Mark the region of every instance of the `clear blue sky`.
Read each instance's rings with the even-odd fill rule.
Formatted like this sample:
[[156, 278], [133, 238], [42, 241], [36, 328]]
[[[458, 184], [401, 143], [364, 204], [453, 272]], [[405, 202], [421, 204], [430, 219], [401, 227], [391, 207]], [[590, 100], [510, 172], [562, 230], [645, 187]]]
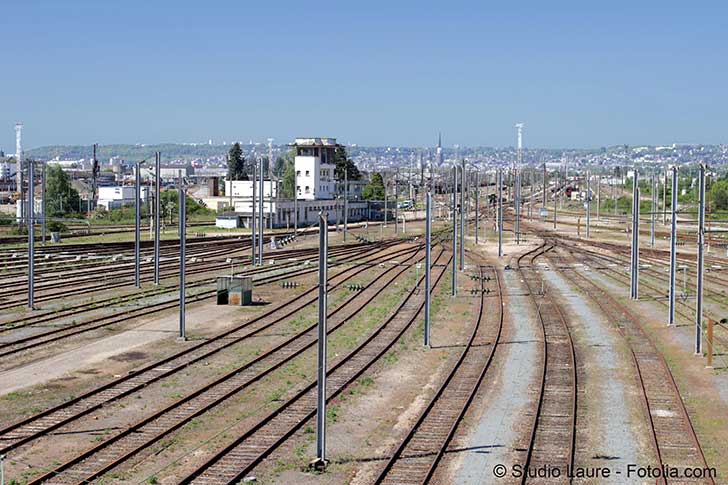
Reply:
[[367, 1], [363, 2], [249, 1], [25, 1], [1, 2], [0, 148], [14, 152], [14, 121], [24, 121], [26, 147], [60, 144], [180, 142], [241, 139], [289, 141], [294, 136], [336, 136], [343, 142], [370, 145], [432, 145], [441, 129], [446, 144], [502, 146], [515, 144], [514, 122], [526, 122], [524, 145], [543, 147], [595, 147], [614, 144], [711, 143], [728, 143], [728, 2], [539, 2]]

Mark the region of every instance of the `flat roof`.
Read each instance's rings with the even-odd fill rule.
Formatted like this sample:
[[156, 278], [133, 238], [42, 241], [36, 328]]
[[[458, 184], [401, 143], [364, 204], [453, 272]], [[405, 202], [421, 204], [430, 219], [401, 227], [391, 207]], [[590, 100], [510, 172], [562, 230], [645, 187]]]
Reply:
[[293, 145], [298, 146], [337, 146], [336, 138], [326, 138], [318, 137], [306, 138], [300, 137], [302, 138], [296, 138]]

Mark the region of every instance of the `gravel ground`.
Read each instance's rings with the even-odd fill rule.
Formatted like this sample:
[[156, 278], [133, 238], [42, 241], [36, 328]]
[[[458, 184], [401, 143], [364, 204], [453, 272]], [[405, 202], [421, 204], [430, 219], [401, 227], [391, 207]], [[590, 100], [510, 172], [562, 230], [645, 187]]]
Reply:
[[[523, 417], [532, 414], [529, 404], [533, 401], [541, 355], [536, 313], [529, 296], [525, 295], [518, 273], [504, 270], [504, 290], [507, 294], [506, 333], [495, 356], [500, 368], [498, 374], [486, 379], [483, 387], [491, 390], [484, 405], [475, 419], [470, 436], [463, 439], [464, 445], [452, 465], [453, 482], [464, 485], [490, 483], [495, 480], [492, 473], [493, 467], [497, 464], [511, 465], [516, 457], [521, 455], [518, 430], [523, 424]], [[503, 480], [498, 483], [507, 483]]]
[[[656, 462], [647, 443], [643, 439], [649, 431], [642, 412], [638, 384], [635, 380], [627, 349], [621, 337], [604, 316], [584, 295], [577, 293], [563, 277], [554, 271], [545, 270], [541, 273], [547, 283], [547, 291], [557, 291], [570, 319], [570, 327], [577, 350], [577, 366], [579, 370], [579, 383], [575, 466], [588, 467], [607, 467], [611, 470], [626, 470], [629, 463], [647, 464]], [[602, 479], [599, 483], [643, 483], [639, 480], [628, 482], [622, 476], [616, 475], [607, 479]], [[587, 483], [576, 480], [575, 483]]]

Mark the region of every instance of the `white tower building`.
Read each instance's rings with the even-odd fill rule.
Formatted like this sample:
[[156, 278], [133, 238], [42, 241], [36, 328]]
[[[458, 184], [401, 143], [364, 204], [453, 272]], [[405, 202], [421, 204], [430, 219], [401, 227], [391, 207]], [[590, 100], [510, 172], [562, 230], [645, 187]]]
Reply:
[[296, 192], [298, 199], [312, 200], [317, 199], [333, 199], [335, 191], [335, 169], [334, 158], [336, 149], [338, 145], [335, 138], [296, 138], [294, 145], [296, 150], [295, 163], [297, 182]]

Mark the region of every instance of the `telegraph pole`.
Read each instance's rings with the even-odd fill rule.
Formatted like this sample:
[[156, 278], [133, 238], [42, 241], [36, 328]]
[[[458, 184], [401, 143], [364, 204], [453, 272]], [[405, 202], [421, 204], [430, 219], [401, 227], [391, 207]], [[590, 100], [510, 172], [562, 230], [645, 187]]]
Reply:
[[426, 195], [426, 236], [425, 247], [426, 251], [425, 264], [425, 316], [424, 343], [425, 347], [430, 347], [430, 318], [431, 294], [430, 296], [431, 286], [430, 278], [431, 276], [431, 194], [429, 189]]
[[703, 311], [702, 307], [703, 293], [704, 261], [705, 205], [705, 164], [701, 163], [699, 169], [699, 203], [698, 226], [698, 249], [697, 266], [696, 299], [696, 315], [695, 354], [702, 355], [702, 323]]
[[328, 290], [327, 286], [328, 274], [328, 218], [326, 213], [319, 213], [319, 271], [318, 306], [318, 350], [317, 389], [317, 458], [312, 464], [314, 468], [323, 469], [327, 466], [326, 451], [326, 386], [327, 322], [327, 302]]
[[675, 322], [675, 283], [676, 261], [677, 216], [677, 198], [678, 176], [678, 171], [677, 166], [672, 166], [671, 203], [671, 227], [670, 250], [670, 269], [669, 308], [668, 325], [673, 325]]
[[34, 229], [35, 221], [34, 198], [34, 161], [29, 158], [28, 163], [28, 209], [27, 213], [28, 229], [28, 309], [34, 309]]
[[154, 285], [160, 285], [160, 264], [161, 230], [160, 226], [161, 196], [161, 152], [157, 151], [155, 155], [155, 190], [154, 213], [154, 234], [155, 238], [154, 243]]

